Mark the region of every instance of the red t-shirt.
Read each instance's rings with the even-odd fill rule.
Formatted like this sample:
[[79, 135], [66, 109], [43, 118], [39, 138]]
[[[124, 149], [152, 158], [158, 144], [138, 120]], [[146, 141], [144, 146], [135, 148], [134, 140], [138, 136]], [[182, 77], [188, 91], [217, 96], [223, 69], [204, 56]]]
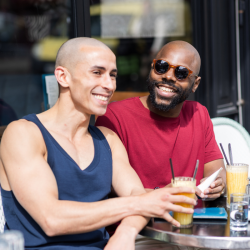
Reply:
[[213, 130], [213, 126], [207, 110], [203, 105], [193, 101], [185, 101], [180, 114], [177, 118], [165, 118], [154, 113], [145, 108], [138, 97], [122, 100], [124, 101], [114, 102], [109, 104], [105, 115], [97, 118], [96, 126], [105, 126], [117, 133], [124, 145], [128, 153], [130, 163], [139, 176], [145, 188], [163, 187], [171, 182], [172, 177], [169, 158], [172, 158], [175, 176], [183, 176], [192, 177], [193, 175], [197, 159], [199, 159], [199, 167], [196, 178], [198, 185], [203, 177], [204, 168], [204, 164], [214, 160], [223, 158], [216, 142]]

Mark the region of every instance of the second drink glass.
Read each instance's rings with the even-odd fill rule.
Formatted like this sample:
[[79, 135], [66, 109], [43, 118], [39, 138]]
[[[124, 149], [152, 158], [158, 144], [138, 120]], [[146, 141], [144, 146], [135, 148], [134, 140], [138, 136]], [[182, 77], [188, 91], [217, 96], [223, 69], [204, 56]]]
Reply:
[[228, 209], [230, 206], [230, 195], [233, 193], [245, 193], [246, 191], [246, 186], [248, 183], [248, 167], [250, 167], [246, 164], [238, 163], [234, 163], [236, 164], [228, 165], [227, 164], [226, 169], [227, 189], [227, 205]]

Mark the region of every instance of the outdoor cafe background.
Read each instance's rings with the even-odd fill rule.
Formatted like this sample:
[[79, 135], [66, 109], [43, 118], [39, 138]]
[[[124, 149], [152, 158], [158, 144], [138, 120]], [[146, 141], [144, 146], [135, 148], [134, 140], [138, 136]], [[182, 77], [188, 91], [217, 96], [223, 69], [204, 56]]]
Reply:
[[57, 97], [56, 88], [42, 88], [46, 86], [43, 75], [53, 79], [54, 64], [57, 51], [61, 44], [70, 38], [82, 36], [91, 36], [107, 44], [117, 56], [117, 65], [119, 73], [117, 80], [117, 91], [111, 101], [119, 100], [134, 96], [141, 96], [147, 93], [146, 80], [148, 76], [151, 61], [163, 44], [177, 39], [186, 41], [194, 45], [198, 50], [202, 58], [201, 83], [197, 93], [190, 98], [196, 100], [205, 105], [208, 109], [211, 117], [228, 117], [240, 122], [250, 133], [250, 117], [247, 113], [250, 107], [250, 87], [248, 83], [250, 78], [250, 1], [241, 0], [111, 0], [13, 0], [1, 0], [0, 5], [0, 138], [6, 126], [12, 121], [20, 118], [29, 113], [38, 113], [52, 106]]

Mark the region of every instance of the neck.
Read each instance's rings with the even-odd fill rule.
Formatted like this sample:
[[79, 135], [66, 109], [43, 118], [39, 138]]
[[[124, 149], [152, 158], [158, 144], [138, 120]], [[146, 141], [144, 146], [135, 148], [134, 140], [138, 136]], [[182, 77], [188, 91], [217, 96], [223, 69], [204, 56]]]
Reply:
[[91, 115], [84, 112], [76, 108], [73, 102], [70, 98], [60, 95], [59, 99], [53, 107], [47, 111], [42, 113], [38, 115], [38, 117], [48, 130], [52, 130], [57, 132], [68, 138], [69, 140], [73, 141], [77, 137], [81, 137], [87, 134]]
[[158, 115], [165, 117], [171, 118], [175, 118], [179, 116], [184, 102], [183, 102], [179, 104], [174, 108], [170, 110], [166, 111], [162, 111], [155, 108], [150, 101], [150, 100], [149, 96], [143, 96], [145, 97], [141, 97], [140, 99], [145, 108], [149, 109], [152, 112]]

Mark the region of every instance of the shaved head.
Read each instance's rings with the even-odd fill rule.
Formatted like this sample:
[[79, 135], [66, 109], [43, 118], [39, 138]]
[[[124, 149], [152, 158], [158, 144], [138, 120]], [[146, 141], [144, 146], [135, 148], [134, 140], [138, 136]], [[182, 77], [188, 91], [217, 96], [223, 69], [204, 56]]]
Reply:
[[58, 51], [56, 59], [55, 67], [61, 66], [66, 68], [69, 70], [73, 69], [78, 62], [83, 59], [84, 55], [86, 57], [88, 53], [88, 51], [92, 51], [93, 49], [97, 50], [100, 49], [109, 50], [111, 51], [108, 46], [107, 46], [101, 42], [95, 39], [86, 37], [80, 37], [78, 38], [70, 39], [62, 45]]
[[163, 46], [161, 50], [158, 53], [156, 57], [156, 59], [164, 57], [168, 52], [169, 51], [178, 51], [184, 54], [182, 56], [189, 57], [190, 61], [190, 66], [196, 75], [198, 75], [200, 70], [201, 61], [200, 56], [198, 52], [192, 45], [187, 42], [183, 41], [172, 41]]

